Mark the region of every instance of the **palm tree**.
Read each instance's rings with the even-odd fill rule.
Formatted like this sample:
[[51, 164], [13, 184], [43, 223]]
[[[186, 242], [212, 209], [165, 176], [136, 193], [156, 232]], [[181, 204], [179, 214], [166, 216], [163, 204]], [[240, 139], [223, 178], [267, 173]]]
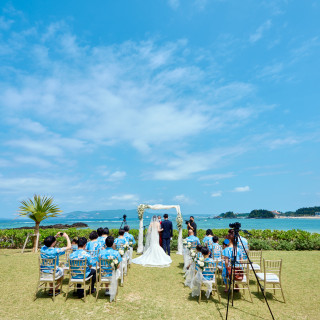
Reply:
[[21, 205], [19, 208], [19, 216], [26, 216], [35, 221], [35, 236], [33, 239], [33, 252], [37, 252], [38, 248], [39, 230], [40, 222], [44, 220], [49, 218], [58, 216], [62, 212], [53, 202], [53, 197], [48, 197], [44, 196], [42, 197], [39, 195], [34, 195], [33, 199], [30, 198], [26, 200], [21, 201]]

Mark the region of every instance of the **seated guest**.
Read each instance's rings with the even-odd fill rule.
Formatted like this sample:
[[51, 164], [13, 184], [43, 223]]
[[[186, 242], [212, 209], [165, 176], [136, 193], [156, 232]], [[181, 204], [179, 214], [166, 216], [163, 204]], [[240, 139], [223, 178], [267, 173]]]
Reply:
[[211, 229], [207, 229], [209, 230], [206, 230], [206, 235], [203, 239], [202, 241], [205, 246], [210, 247], [210, 246], [213, 242], [212, 237], [213, 239], [213, 233]]
[[100, 244], [97, 239], [98, 239], [98, 234], [96, 231], [92, 231], [89, 236], [90, 241], [86, 244], [86, 249], [88, 252], [89, 250], [92, 258], [93, 258], [92, 263], [93, 261], [93, 267], [96, 267], [96, 265], [98, 261], [98, 256], [100, 248]]
[[[92, 261], [92, 257], [91, 256], [85, 249], [87, 243], [87, 239], [84, 237], [79, 237], [78, 242], [78, 250], [70, 254], [69, 259], [72, 260], [86, 260], [86, 278], [92, 276], [92, 282], [91, 293], [95, 293], [95, 289], [94, 287], [96, 280], [96, 270], [91, 267], [96, 263]], [[77, 292], [79, 298], [82, 298], [84, 295], [84, 290], [82, 289], [78, 289]], [[80, 284], [77, 284], [78, 287], [80, 287]]]
[[[245, 249], [248, 253], [249, 249], [248, 241], [247, 239], [243, 237], [239, 234], [239, 238], [241, 239], [238, 239], [237, 246], [238, 250], [240, 250], [242, 254], [244, 260], [247, 260], [247, 256], [245, 252]], [[235, 236], [234, 235], [234, 231], [233, 229], [229, 229], [228, 234]], [[243, 243], [243, 247], [242, 245]], [[243, 248], [244, 246], [244, 250]]]
[[118, 235], [119, 233], [118, 239], [117, 237], [114, 241], [114, 245], [115, 243], [116, 247], [118, 247], [125, 244], [126, 243], [128, 243], [128, 240], [124, 237], [125, 231], [124, 229], [120, 229]]
[[78, 247], [77, 243], [78, 239], [74, 238], [73, 240], [72, 238], [71, 244], [72, 248], [72, 252], [73, 252], [78, 249]]
[[[117, 259], [120, 263], [122, 260], [121, 256], [118, 251], [114, 249], [114, 239], [112, 236], [108, 236], [105, 241], [105, 244], [106, 248], [100, 251], [99, 258], [104, 259]], [[106, 296], [109, 293], [108, 284], [106, 284]], [[118, 268], [120, 267], [119, 265]]]
[[[214, 260], [213, 259], [209, 257], [210, 252], [208, 247], [203, 247], [201, 251], [202, 255], [204, 259], [204, 263], [214, 263]], [[204, 271], [202, 274], [205, 279], [208, 280], [212, 280], [212, 276], [208, 275], [208, 272]]]
[[213, 236], [212, 238], [213, 242], [211, 246], [211, 249], [212, 255], [214, 259], [219, 259], [219, 261], [222, 257], [222, 249], [218, 241], [219, 241], [219, 238], [217, 236]]
[[105, 241], [109, 234], [109, 229], [107, 228], [98, 228], [97, 231], [99, 238], [98, 236], [98, 240], [100, 247], [100, 248], [104, 248], [105, 246]]
[[192, 229], [189, 229], [188, 232], [188, 237], [186, 238], [187, 242], [195, 242], [196, 240], [197, 244], [201, 245], [200, 244], [200, 239], [199, 241], [198, 237], [194, 236], [194, 233]]
[[[57, 282], [58, 282], [55, 292], [55, 294], [59, 294], [61, 290], [57, 290], [60, 284], [62, 280], [63, 281], [63, 273], [64, 275], [63, 269], [58, 267], [59, 265], [59, 256], [65, 254], [66, 251], [71, 249], [71, 243], [69, 238], [67, 234], [63, 233], [62, 237], [66, 238], [67, 242], [67, 247], [59, 248], [55, 248], [56, 242], [56, 238], [61, 237], [60, 232], [55, 236], [50, 236], [46, 237], [44, 241], [44, 245], [41, 249], [40, 252], [41, 258], [46, 259], [52, 259], [56, 258], [56, 277], [62, 276]], [[52, 288], [53, 284], [50, 284], [49, 296], [53, 294], [53, 290]], [[54, 266], [52, 266], [52, 269], [51, 274], [53, 272]], [[43, 272], [47, 272], [50, 273], [50, 272], [51, 271], [47, 270]]]
[[136, 242], [134, 238], [134, 236], [129, 233], [130, 228], [127, 224], [125, 227], [124, 225], [124, 232], [125, 230], [124, 237], [125, 239], [126, 237], [127, 242], [132, 242], [132, 247], [135, 243], [136, 245]]
[[[230, 275], [228, 273], [228, 267], [231, 266], [231, 261], [233, 257], [234, 237], [234, 236], [229, 234], [227, 239], [224, 240], [223, 245], [224, 248], [222, 253], [224, 262], [223, 264], [222, 277], [225, 284], [225, 292], [228, 292], [228, 284]], [[242, 254], [240, 250], [237, 250], [237, 253], [235, 261], [235, 266], [239, 266], [238, 262], [241, 262], [242, 258]], [[236, 287], [237, 289], [237, 284]]]
[[202, 252], [203, 246], [198, 244], [196, 247], [196, 249], [197, 257], [201, 257], [202, 256]]

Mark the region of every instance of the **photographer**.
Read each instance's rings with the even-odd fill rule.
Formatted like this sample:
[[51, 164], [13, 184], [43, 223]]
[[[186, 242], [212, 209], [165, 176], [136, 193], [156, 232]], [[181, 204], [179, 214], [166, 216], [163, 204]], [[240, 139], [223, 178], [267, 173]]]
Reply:
[[190, 230], [192, 230], [194, 234], [194, 236], [197, 236], [197, 226], [195, 222], [194, 221], [194, 217], [192, 216], [190, 216], [190, 220], [185, 222], [187, 223], [187, 229]]

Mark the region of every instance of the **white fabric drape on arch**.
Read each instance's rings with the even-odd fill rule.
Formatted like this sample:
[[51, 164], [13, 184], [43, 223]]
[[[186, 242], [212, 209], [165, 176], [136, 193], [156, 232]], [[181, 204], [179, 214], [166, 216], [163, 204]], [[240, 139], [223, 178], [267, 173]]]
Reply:
[[[147, 209], [156, 210], [163, 210], [172, 209], [172, 208], [176, 209], [177, 215], [182, 217], [180, 207], [179, 205], [168, 205], [156, 204], [154, 205], [147, 205]], [[139, 232], [138, 243], [137, 253], [142, 253], [143, 251], [143, 216], [140, 220], [139, 228]], [[178, 241], [178, 251], [175, 253], [183, 255], [182, 254], [182, 228], [183, 227], [179, 228]]]

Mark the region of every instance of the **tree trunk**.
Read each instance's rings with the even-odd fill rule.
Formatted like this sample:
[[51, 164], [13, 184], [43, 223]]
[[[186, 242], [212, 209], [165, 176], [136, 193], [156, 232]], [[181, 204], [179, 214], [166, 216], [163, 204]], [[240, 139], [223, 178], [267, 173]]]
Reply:
[[36, 222], [34, 233], [35, 236], [33, 238], [33, 252], [37, 252], [38, 250], [39, 234], [39, 228], [40, 222]]

